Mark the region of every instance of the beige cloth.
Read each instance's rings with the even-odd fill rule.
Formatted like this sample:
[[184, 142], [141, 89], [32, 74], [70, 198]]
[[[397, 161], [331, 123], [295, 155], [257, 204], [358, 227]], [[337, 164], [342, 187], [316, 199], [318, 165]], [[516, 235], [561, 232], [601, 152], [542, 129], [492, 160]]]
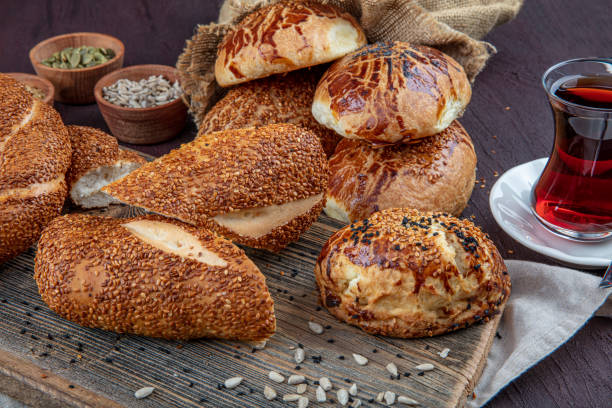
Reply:
[[[455, 58], [463, 66], [471, 81], [483, 69], [489, 57], [497, 51], [490, 43], [481, 40], [491, 29], [512, 19], [518, 12], [524, 0], [320, 0], [320, 2], [333, 4], [355, 16], [363, 27], [370, 42], [396, 40], [435, 47]], [[209, 105], [217, 100], [221, 92], [214, 79], [214, 62], [216, 58], [217, 46], [227, 32], [247, 14], [258, 8], [279, 1], [277, 0], [225, 0], [221, 10], [218, 24], [199, 25], [193, 37], [187, 41], [184, 51], [179, 57], [177, 65], [185, 92], [185, 99], [198, 125]]]

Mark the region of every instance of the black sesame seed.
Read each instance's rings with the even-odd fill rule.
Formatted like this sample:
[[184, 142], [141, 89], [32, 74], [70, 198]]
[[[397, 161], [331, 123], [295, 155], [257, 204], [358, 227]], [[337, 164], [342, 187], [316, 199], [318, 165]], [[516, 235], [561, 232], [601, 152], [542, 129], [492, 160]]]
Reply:
[[411, 374], [409, 372], [405, 372], [403, 375], [405, 376], [403, 377], [409, 377]]
[[475, 266], [474, 264], [474, 269], [476, 270], [480, 269], [481, 265], [480, 264], [476, 264]]
[[399, 251], [401, 248], [399, 244], [396, 244], [393, 248], [394, 250]]
[[254, 353], [258, 350], [256, 348], [252, 348], [251, 351], [251, 353]]
[[303, 344], [302, 343], [298, 343], [298, 347], [300, 348], [304, 348]]
[[233, 356], [235, 357], [233, 358], [240, 359], [241, 359], [241, 356], [237, 354]]
[[68, 334], [64, 334], [63, 338], [64, 337], [65, 339], [69, 339], [72, 337]]
[[50, 349], [54, 348], [53, 347], [52, 344], [48, 344], [50, 343], [46, 344], [46, 347]]
[[316, 309], [316, 311], [320, 311], [323, 309], [319, 306], [317, 306]]
[[396, 357], [401, 358], [402, 358], [402, 356], [399, 352], [398, 354], [397, 352]]
[[325, 328], [326, 329], [328, 330], [332, 328], [332, 326], [330, 325], [326, 325]]
[[34, 335], [29, 336], [34, 340], [38, 340], [38, 337]]
[[419, 376], [424, 376], [424, 372], [420, 372], [416, 374]]
[[26, 301], [22, 301], [22, 304], [27, 306], [30, 304]]
[[202, 397], [202, 398], [199, 399], [199, 402], [202, 403], [207, 402], [207, 399]]
[[192, 388], [194, 385], [194, 383], [193, 382], [189, 382], [188, 385], [188, 387]]
[[106, 362], [110, 364], [114, 363], [113, 362], [112, 358], [108, 357], [107, 357], [103, 360]]
[[25, 334], [26, 333], [26, 329], [22, 328], [20, 331], [20, 334]]
[[170, 350], [167, 349], [163, 347], [159, 347], [159, 350], [164, 353], [169, 354], [171, 354]]
[[222, 390], [224, 388], [224, 384], [218, 383], [217, 382], [217, 387], [216, 385], [217, 390]]
[[294, 300], [294, 297], [293, 296], [289, 296], [289, 300], [292, 301]]
[[502, 336], [498, 333], [500, 332], [496, 332], [495, 336], [500, 339], [502, 339]]
[[319, 385], [319, 380], [316, 380], [312, 383], [314, 383], [314, 385]]
[[396, 377], [392, 374], [389, 375], [391, 376], [389, 376], [391, 380], [394, 380], [395, 378]]
[[26, 316], [30, 317], [33, 315], [29, 312], [26, 312]]
[[342, 355], [341, 354], [338, 358], [338, 359], [343, 360], [346, 358]]
[[377, 353], [377, 349], [373, 349], [372, 351], [373, 353]]
[[430, 348], [429, 344], [428, 346], [427, 344], [425, 347], [425, 350], [429, 350]]
[[251, 392], [251, 395], [254, 391], [254, 389], [249, 387], [248, 389], [250, 394]]
[[75, 386], [71, 384], [68, 386], [70, 389], [74, 389], [75, 387]]
[[286, 290], [283, 290], [284, 295], [285, 294], [288, 294], [288, 290], [284, 289]]
[[469, 310], [471, 309], [471, 304], [468, 303], [466, 309]]
[[297, 365], [296, 367], [295, 365], [295, 370], [301, 370], [301, 366]]
[[336, 341], [333, 339], [328, 339], [327, 342], [329, 343], [333, 343]]
[[282, 289], [278, 288], [277, 287], [277, 292], [281, 293], [282, 291]]
[[55, 338], [49, 333], [47, 335], [47, 339], [52, 340]]
[[366, 401], [369, 403], [374, 403], [375, 399], [373, 398], [371, 398]]
[[47, 357], [48, 355], [48, 353], [46, 352], [44, 352], [40, 354], [40, 357]]
[[76, 361], [73, 357], [73, 359], [70, 359], [69, 363], [72, 364], [76, 363]]
[[40, 307], [39, 306], [35, 306], [33, 309], [35, 310], [33, 311], [39, 311], [40, 309]]
[[27, 321], [24, 321], [24, 324], [27, 325], [31, 325], [31, 322]]
[[351, 383], [351, 380], [349, 378], [345, 378], [344, 381], [347, 383]]

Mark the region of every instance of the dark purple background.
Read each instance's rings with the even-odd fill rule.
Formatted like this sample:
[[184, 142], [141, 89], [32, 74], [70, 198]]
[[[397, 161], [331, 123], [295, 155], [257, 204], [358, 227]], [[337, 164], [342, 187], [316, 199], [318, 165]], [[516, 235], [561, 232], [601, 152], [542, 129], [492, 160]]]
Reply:
[[[474, 89], [472, 101], [462, 121], [474, 140], [479, 160], [477, 177], [485, 177], [485, 188], [476, 187], [469, 206], [463, 215], [476, 215], [476, 220], [495, 240], [505, 257], [555, 263], [517, 244], [495, 224], [488, 207], [488, 194], [495, 179], [494, 170], [500, 174], [517, 164], [548, 155], [552, 144], [552, 120], [544, 93], [540, 86], [540, 76], [547, 67], [562, 60], [575, 57], [612, 55], [612, 25], [609, 18], [612, 8], [609, 0], [528, 0], [517, 19], [495, 30], [486, 39], [497, 47], [498, 53], [478, 77]], [[150, 63], [173, 65], [197, 23], [206, 23], [216, 19], [221, 0], [180, 0], [172, 1], [118, 0], [95, 1], [69, 0], [26, 1], [2, 0], [0, 4], [0, 72], [33, 72], [27, 53], [37, 42], [54, 35], [77, 31], [94, 31], [114, 35], [123, 41], [126, 47], [125, 66]], [[507, 387], [489, 406], [499, 407], [610, 407], [612, 388], [612, 319], [594, 318], [569, 342]], [[90, 125], [108, 130], [96, 105], [80, 106], [55, 104], [67, 124]], [[194, 136], [195, 128], [190, 122], [182, 133], [173, 141], [159, 145], [136, 147], [155, 156], [163, 154]]]

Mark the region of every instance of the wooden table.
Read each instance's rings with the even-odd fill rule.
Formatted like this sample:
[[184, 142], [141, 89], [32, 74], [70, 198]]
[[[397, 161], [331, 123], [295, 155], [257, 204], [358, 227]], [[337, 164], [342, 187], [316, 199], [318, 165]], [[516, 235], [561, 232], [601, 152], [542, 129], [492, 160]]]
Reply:
[[[540, 85], [540, 76], [549, 65], [569, 58], [587, 56], [612, 56], [612, 27], [609, 23], [610, 0], [593, 0], [582, 2], [570, 0], [527, 1], [517, 19], [495, 30], [486, 39], [497, 47], [498, 53], [476, 80], [471, 104], [462, 121], [474, 140], [479, 161], [477, 178], [484, 177], [484, 188], [476, 188], [464, 216], [476, 215], [476, 220], [494, 239], [506, 258], [556, 263], [517, 244], [497, 226], [489, 210], [488, 195], [495, 178], [494, 172], [502, 173], [517, 164], [548, 155], [552, 144], [552, 119], [544, 92]], [[108, 33], [122, 39], [126, 47], [125, 65], [152, 63], [173, 65], [196, 24], [209, 22], [216, 18], [221, 1], [184, 0], [169, 2], [110, 0], [86, 4], [77, 0], [57, 2], [9, 2], [3, 6], [0, 28], [0, 72], [33, 72], [27, 56], [29, 49], [39, 41], [53, 35], [76, 31], [96, 31]], [[571, 340], [507, 387], [489, 405], [493, 407], [608, 406], [612, 392], [610, 373], [612, 350], [612, 319], [594, 318]], [[93, 126], [108, 130], [96, 105], [76, 106], [55, 104], [66, 123]], [[179, 136], [170, 142], [153, 146], [129, 146], [154, 155], [160, 155], [193, 138], [196, 128], [190, 123]]]

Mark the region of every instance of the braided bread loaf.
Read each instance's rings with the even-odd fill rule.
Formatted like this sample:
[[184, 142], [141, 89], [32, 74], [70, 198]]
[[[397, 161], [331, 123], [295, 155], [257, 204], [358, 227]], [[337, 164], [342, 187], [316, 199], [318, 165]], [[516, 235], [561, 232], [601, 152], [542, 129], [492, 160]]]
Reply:
[[70, 164], [71, 156], [71, 147], [67, 131], [59, 115], [52, 107], [36, 99], [20, 84], [8, 76], [0, 74], [0, 262], [4, 262], [27, 248], [37, 240], [42, 230], [50, 220], [59, 215], [67, 193], [65, 174]]

